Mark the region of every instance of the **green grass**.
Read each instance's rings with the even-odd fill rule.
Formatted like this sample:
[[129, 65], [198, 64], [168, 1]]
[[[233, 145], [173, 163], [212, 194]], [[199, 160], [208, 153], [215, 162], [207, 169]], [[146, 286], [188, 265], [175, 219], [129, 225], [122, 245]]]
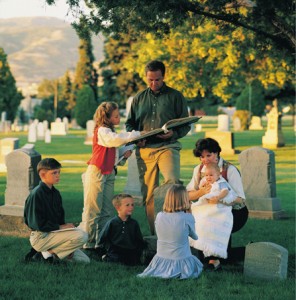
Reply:
[[[136, 274], [142, 271], [143, 267], [127, 267], [119, 265], [106, 264], [93, 260], [90, 265], [47, 265], [35, 263], [27, 264], [23, 263], [23, 257], [30, 247], [28, 239], [5, 236], [0, 236], [0, 299], [123, 299], [290, 299], [295, 299], [295, 146], [294, 133], [291, 126], [287, 125], [283, 127], [286, 146], [275, 150], [277, 190], [277, 196], [281, 201], [282, 208], [286, 211], [288, 218], [281, 220], [266, 220], [250, 219], [242, 230], [235, 234], [233, 240], [233, 245], [245, 245], [250, 241], [268, 241], [281, 245], [289, 250], [288, 279], [280, 281], [271, 281], [251, 280], [243, 276], [241, 267], [235, 266], [225, 266], [222, 273], [210, 273], [204, 272], [198, 280], [163, 280], [151, 278], [143, 279], [136, 278]], [[90, 158], [91, 146], [84, 145], [85, 131], [71, 131], [66, 137], [52, 137], [52, 143], [48, 144], [38, 141], [35, 145], [35, 149], [44, 157], [52, 156], [61, 161], [75, 161], [63, 163], [62, 177], [58, 188], [61, 192], [64, 200], [67, 221], [74, 222], [80, 222], [83, 202], [81, 175], [86, 169], [86, 161]], [[181, 172], [184, 185], [188, 183], [192, 175], [193, 167], [199, 162], [192, 154], [192, 149], [196, 140], [205, 134], [201, 132], [192, 136], [188, 136], [182, 139], [183, 148], [181, 154]], [[265, 131], [248, 131], [234, 133], [235, 147], [238, 152], [254, 146], [261, 146], [261, 141]], [[144, 235], [150, 235], [143, 207], [137, 206], [133, 215], [139, 222]], [[119, 172], [115, 185], [116, 192], [121, 192], [125, 186], [127, 173], [127, 165], [119, 168]], [[0, 173], [0, 205], [4, 205], [4, 195], [6, 184], [6, 173]], [[27, 135], [23, 133], [13, 133], [8, 136], [20, 137], [20, 147], [27, 143]], [[224, 157], [238, 166], [238, 154]], [[203, 128], [213, 130], [213, 124], [203, 124]], [[0, 138], [9, 137], [3, 133]]]

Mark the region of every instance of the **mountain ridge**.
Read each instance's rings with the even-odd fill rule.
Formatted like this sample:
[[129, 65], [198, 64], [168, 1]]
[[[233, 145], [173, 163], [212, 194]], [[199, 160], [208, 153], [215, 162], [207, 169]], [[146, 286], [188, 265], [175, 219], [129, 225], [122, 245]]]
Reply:
[[[16, 81], [17, 86], [26, 92], [29, 86], [33, 85], [37, 85], [44, 79], [55, 79], [63, 76], [67, 70], [74, 71], [79, 57], [78, 51], [79, 39], [75, 31], [70, 24], [60, 19], [52, 17], [24, 17], [20, 18], [0, 19], [0, 47], [2, 47], [7, 55], [8, 62], [12, 73]], [[101, 36], [92, 37], [93, 53], [97, 61], [103, 60], [103, 50], [104, 38]]]

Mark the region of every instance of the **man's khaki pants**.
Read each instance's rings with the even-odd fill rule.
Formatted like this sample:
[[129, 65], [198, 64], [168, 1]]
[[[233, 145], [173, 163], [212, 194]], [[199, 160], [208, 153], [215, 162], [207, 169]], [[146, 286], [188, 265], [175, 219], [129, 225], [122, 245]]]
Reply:
[[154, 210], [154, 198], [153, 193], [155, 189], [159, 184], [159, 171], [164, 178], [163, 184], [172, 183], [180, 183], [180, 152], [180, 147], [177, 148], [138, 148], [136, 152], [137, 161], [139, 172], [139, 177], [141, 185], [141, 190], [143, 198], [144, 205], [146, 206], [146, 213], [150, 229], [151, 234], [154, 235], [155, 233], [154, 223], [155, 219]]

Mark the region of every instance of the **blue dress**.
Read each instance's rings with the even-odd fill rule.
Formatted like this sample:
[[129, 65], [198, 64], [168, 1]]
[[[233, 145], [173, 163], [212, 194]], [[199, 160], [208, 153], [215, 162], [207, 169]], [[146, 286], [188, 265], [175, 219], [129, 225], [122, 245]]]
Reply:
[[193, 278], [197, 278], [200, 274], [202, 272], [203, 266], [199, 259], [191, 254], [188, 236], [194, 239], [198, 238], [195, 232], [195, 220], [191, 213], [179, 212], [169, 213], [165, 212], [161, 212], [157, 214], [155, 222], [156, 233], [158, 238], [157, 243], [157, 252], [148, 266], [138, 277], [145, 277], [147, 276], [165, 278], [176, 278], [180, 279]]

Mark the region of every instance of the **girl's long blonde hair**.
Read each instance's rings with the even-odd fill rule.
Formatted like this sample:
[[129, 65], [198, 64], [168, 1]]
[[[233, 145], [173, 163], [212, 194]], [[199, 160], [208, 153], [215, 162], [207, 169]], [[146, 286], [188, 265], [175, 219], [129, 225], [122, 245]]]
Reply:
[[110, 122], [110, 118], [114, 110], [118, 109], [118, 105], [114, 102], [102, 102], [98, 107], [93, 117], [93, 119], [95, 123], [95, 129], [99, 127], [107, 127], [112, 129], [113, 132], [114, 130], [114, 125]]
[[170, 212], [189, 211], [191, 206], [190, 205], [189, 197], [188, 193], [186, 189], [183, 185], [179, 184], [175, 184], [168, 188], [165, 198], [163, 207], [163, 211], [166, 212]]

